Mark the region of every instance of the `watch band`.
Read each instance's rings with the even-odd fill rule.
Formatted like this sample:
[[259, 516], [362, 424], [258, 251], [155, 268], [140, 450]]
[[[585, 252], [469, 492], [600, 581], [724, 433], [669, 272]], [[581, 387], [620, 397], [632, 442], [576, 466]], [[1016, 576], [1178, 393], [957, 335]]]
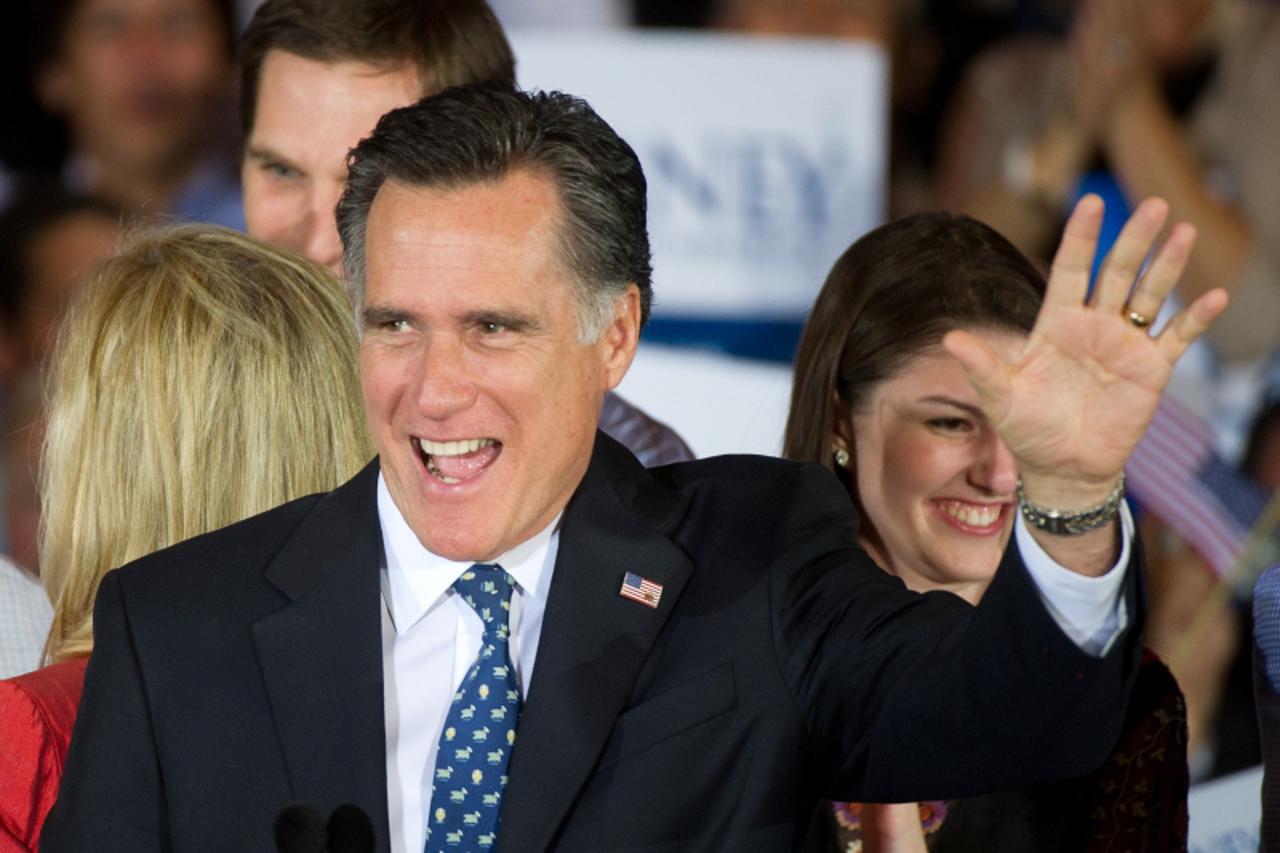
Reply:
[[1125, 478], [1122, 472], [1118, 481], [1108, 496], [1099, 504], [1079, 511], [1067, 512], [1041, 507], [1029, 501], [1024, 492], [1022, 481], [1018, 480], [1016, 493], [1020, 511], [1028, 524], [1038, 529], [1054, 535], [1074, 536], [1104, 527], [1116, 517], [1124, 494]]

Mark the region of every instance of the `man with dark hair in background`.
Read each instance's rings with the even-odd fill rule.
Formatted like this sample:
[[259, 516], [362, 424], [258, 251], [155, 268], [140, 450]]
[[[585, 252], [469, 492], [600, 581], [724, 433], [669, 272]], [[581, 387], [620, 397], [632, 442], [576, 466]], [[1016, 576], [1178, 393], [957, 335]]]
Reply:
[[1103, 271], [1093, 302], [1084, 300], [1102, 206], [1083, 202], [1072, 219], [1036, 330], [1012, 363], [963, 331], [946, 338], [1020, 467], [1022, 512], [996, 578], [977, 608], [949, 594], [912, 594], [856, 547], [857, 519], [844, 488], [825, 469], [759, 457], [724, 457], [649, 469], [594, 427], [606, 394], [629, 369], [652, 295], [644, 177], [634, 151], [585, 103], [568, 95], [457, 86], [387, 115], [355, 151], [337, 218], [361, 321], [361, 384], [379, 458], [347, 484], [139, 560], [104, 578], [94, 615], [96, 644], [60, 796], [40, 842], [45, 853], [103, 849], [145, 853], [270, 849], [273, 818], [297, 800], [326, 812], [351, 802], [371, 818], [379, 851], [792, 850], [821, 797], [883, 802], [958, 796], [1082, 773], [1101, 761], [1114, 740], [1141, 649], [1140, 560], [1121, 503], [1123, 463], [1150, 418], [1176, 358], [1226, 304], [1221, 293], [1203, 298], [1153, 338], [1122, 309], [1154, 311], [1175, 282], [1193, 237], [1178, 227], [1135, 288], [1134, 277], [1164, 219], [1158, 203], [1142, 207]]
[[[251, 236], [294, 250], [342, 276], [342, 251], [333, 213], [347, 178], [347, 154], [387, 111], [454, 85], [484, 83], [509, 88], [515, 86], [515, 63], [506, 36], [484, 0], [267, 0], [258, 10], [241, 40], [241, 118], [246, 141], [242, 165], [245, 219]], [[693, 453], [676, 433], [611, 392], [601, 414], [600, 428], [632, 450], [648, 466], [692, 459]]]
[[510, 87], [515, 85], [514, 60], [505, 36], [483, 0], [268, 0], [257, 12], [241, 39], [241, 118], [245, 141], [242, 174], [246, 223], [251, 235], [297, 252], [341, 275], [342, 250], [334, 222], [334, 210], [346, 182], [346, 153], [370, 131], [383, 113], [450, 86], [488, 81]]
[[71, 189], [105, 198], [131, 212], [238, 226], [242, 222], [231, 156], [235, 138], [224, 131], [219, 111], [228, 109], [232, 67], [233, 24], [230, 0], [51, 0], [36, 5], [35, 84], [42, 105], [65, 121], [69, 147], [63, 179]]

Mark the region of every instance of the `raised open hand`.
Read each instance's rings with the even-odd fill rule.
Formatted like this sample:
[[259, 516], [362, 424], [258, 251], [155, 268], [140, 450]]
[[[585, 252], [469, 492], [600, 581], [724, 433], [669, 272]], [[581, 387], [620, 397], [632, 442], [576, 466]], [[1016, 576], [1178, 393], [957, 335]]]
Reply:
[[1027, 494], [1034, 502], [1064, 510], [1083, 508], [1100, 502], [1114, 485], [1130, 453], [1147, 427], [1177, 359], [1226, 307], [1227, 295], [1221, 288], [1208, 292], [1177, 314], [1156, 335], [1147, 327], [1180, 277], [1196, 237], [1193, 226], [1178, 223], [1139, 280], [1138, 275], [1168, 216], [1168, 205], [1161, 199], [1147, 199], [1133, 213], [1104, 263], [1092, 296], [1085, 302], [1104, 207], [1099, 197], [1086, 195], [1075, 207], [1054, 260], [1044, 303], [1031, 334], [1015, 363], [1005, 362], [976, 335], [954, 330], [943, 339], [946, 349], [960, 361], [979, 396], [980, 404], [1017, 460]]

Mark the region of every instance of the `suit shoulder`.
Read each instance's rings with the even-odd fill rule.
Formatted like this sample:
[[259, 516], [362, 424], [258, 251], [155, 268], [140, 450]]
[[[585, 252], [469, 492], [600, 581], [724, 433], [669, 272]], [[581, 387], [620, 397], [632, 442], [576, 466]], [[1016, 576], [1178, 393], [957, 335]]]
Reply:
[[847, 494], [837, 479], [820, 465], [757, 455], [740, 454], [716, 456], [652, 469], [652, 474], [672, 487], [687, 491], [709, 490], [728, 498], [757, 502], [763, 497], [775, 500], [781, 497], [806, 494], [833, 497], [848, 502]]
[[256, 575], [286, 543], [297, 528], [325, 496], [320, 493], [299, 498], [236, 523], [189, 539], [137, 559], [119, 570], [121, 583], [131, 587], [137, 585], [153, 586], [186, 585], [207, 578], [212, 583], [215, 576], [221, 581], [238, 568]]
[[751, 542], [766, 550], [784, 549], [798, 537], [816, 536], [824, 541], [832, 535], [843, 548], [856, 536], [857, 513], [846, 489], [831, 472], [818, 465], [760, 456], [735, 455], [715, 457], [653, 469], [653, 475], [684, 495], [688, 501], [679, 526], [702, 537], [710, 530], [729, 532], [740, 542]]

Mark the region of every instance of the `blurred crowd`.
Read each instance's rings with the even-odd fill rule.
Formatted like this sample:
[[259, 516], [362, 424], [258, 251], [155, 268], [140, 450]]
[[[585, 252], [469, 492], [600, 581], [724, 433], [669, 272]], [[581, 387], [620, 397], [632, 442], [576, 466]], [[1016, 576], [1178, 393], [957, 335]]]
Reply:
[[[892, 66], [888, 219], [937, 208], [967, 214], [991, 226], [1045, 268], [1071, 208], [1086, 191], [1105, 197], [1112, 236], [1138, 199], [1157, 194], [1170, 202], [1172, 217], [1195, 224], [1201, 239], [1176, 294], [1185, 304], [1216, 286], [1230, 291], [1232, 306], [1174, 380], [1173, 393], [1211, 431], [1213, 454], [1242, 476], [1223, 488], [1271, 492], [1280, 486], [1280, 176], [1275, 164], [1280, 132], [1280, 4], [1263, 0], [688, 0], [502, 0], [491, 4], [505, 26], [697, 28], [767, 35], [871, 40], [883, 46]], [[3, 522], [0, 549], [31, 580], [39, 575], [37, 471], [44, 430], [42, 371], [64, 309], [82, 277], [112, 255], [124, 234], [147, 222], [204, 222], [244, 229], [241, 186], [284, 167], [243, 146], [235, 43], [256, 4], [227, 0], [25, 0], [7, 6], [3, 51], [5, 134], [0, 141], [0, 403]], [[1258, 763], [1249, 666], [1249, 566], [1222, 570], [1178, 520], [1139, 507], [1151, 579], [1148, 645], [1168, 663], [1186, 695], [1193, 783]], [[275, 234], [264, 224], [260, 235], [335, 266], [302, 236]], [[1243, 522], [1247, 528], [1267, 514], [1257, 511]]]

